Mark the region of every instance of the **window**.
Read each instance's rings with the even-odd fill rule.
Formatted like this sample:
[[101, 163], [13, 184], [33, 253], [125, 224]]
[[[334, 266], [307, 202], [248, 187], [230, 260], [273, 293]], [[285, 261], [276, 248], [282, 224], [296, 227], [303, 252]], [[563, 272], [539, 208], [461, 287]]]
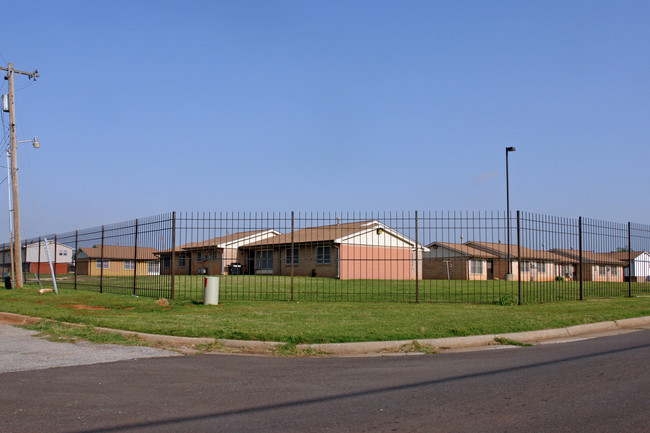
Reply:
[[157, 275], [160, 273], [159, 262], [155, 261], [149, 261], [147, 265], [147, 271], [149, 275]]
[[102, 260], [98, 260], [100, 259], [96, 260], [96, 269], [109, 269], [110, 267], [110, 261], [106, 259]]
[[546, 273], [546, 262], [539, 262], [537, 266], [537, 269], [538, 273]]
[[67, 251], [65, 250], [60, 250], [58, 253], [59, 256], [67, 256]]
[[617, 276], [618, 274], [618, 270], [617, 272], [618, 268], [616, 266], [612, 266], [614, 267], [611, 267], [611, 275], [613, 276]]
[[[285, 251], [285, 264], [288, 265], [292, 265], [291, 260], [291, 248], [286, 248]], [[299, 262], [299, 248], [294, 247], [293, 252], [293, 265], [297, 265]]]
[[531, 263], [529, 262], [526, 261], [522, 262], [522, 267], [521, 271], [524, 272], [530, 272], [531, 266], [530, 267]]
[[318, 246], [316, 249], [316, 264], [331, 264], [332, 261], [331, 256], [331, 246]]
[[130, 271], [135, 270], [135, 261], [133, 260], [125, 260], [123, 263], [123, 269], [126, 270]]
[[273, 250], [256, 250], [255, 253], [255, 269], [273, 269]]
[[186, 265], [186, 257], [185, 253], [183, 253], [179, 255], [179, 261], [178, 266], [181, 267], [185, 267]]
[[571, 278], [573, 275], [573, 267], [570, 265], [562, 265], [561, 268], [561, 274], [566, 278]]
[[165, 257], [163, 260], [163, 267], [166, 268], [170, 268], [171, 266], [171, 257]]
[[483, 261], [481, 260], [471, 260], [470, 263], [470, 273], [473, 274], [483, 274]]
[[607, 274], [607, 268], [604, 266], [600, 266], [599, 269], [599, 275], [604, 276]]

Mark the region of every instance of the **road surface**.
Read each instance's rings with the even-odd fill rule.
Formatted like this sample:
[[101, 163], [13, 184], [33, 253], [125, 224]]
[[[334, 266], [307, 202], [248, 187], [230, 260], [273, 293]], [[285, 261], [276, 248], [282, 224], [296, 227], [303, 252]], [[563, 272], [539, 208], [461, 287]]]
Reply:
[[420, 432], [650, 432], [650, 330], [567, 343], [509, 349], [428, 355], [340, 358], [289, 358], [219, 355], [157, 357], [71, 367], [62, 367], [0, 374], [0, 432], [9, 432]]

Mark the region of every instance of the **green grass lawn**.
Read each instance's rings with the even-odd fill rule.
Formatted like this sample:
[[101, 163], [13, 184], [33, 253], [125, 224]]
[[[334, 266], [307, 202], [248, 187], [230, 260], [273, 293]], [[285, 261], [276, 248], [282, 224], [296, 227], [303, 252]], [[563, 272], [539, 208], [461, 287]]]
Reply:
[[[294, 277], [292, 290], [291, 278], [283, 276], [243, 276], [220, 276], [220, 298], [226, 300], [329, 301], [364, 301], [415, 302], [417, 293], [417, 300], [424, 302], [517, 303], [519, 299], [519, 284], [515, 281], [419, 280], [416, 288], [416, 281], [382, 280], [341, 280], [326, 278]], [[574, 300], [580, 299], [579, 283], [571, 281], [555, 281], [551, 282], [521, 282], [521, 302], [528, 303]], [[135, 295], [142, 296], [171, 298], [171, 276], [138, 276], [136, 282]], [[582, 299], [618, 297], [628, 296], [630, 286], [626, 283], [583, 282]], [[174, 299], [203, 300], [203, 276], [175, 276]], [[102, 288], [103, 293], [134, 294], [132, 277], [103, 277]], [[77, 290], [100, 291], [99, 277], [87, 277], [77, 276]], [[633, 296], [650, 295], [650, 283], [632, 283], [631, 290]], [[59, 279], [59, 287], [74, 289], [74, 276], [69, 275]]]
[[[416, 303], [402, 302], [373, 302], [255, 301], [223, 300], [219, 306], [205, 306], [195, 300], [185, 299], [170, 301], [168, 306], [158, 304], [154, 298], [70, 290], [61, 286], [59, 295], [49, 293], [41, 295], [37, 293], [38, 285], [30, 284], [31, 289], [0, 290], [0, 311], [17, 313], [61, 321], [150, 333], [196, 337], [278, 341], [296, 344], [384, 340], [403, 340], [525, 331], [650, 315], [650, 297], [618, 297], [607, 299], [514, 305], [431, 302]], [[233, 276], [232, 283], [240, 281]]]

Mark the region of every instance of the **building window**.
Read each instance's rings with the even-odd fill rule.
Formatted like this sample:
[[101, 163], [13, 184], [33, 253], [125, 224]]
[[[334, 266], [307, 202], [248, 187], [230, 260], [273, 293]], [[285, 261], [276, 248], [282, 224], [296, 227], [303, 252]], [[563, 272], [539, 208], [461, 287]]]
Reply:
[[481, 260], [471, 260], [470, 263], [470, 273], [473, 274], [483, 274], [483, 261]]
[[531, 267], [531, 263], [527, 261], [523, 261], [525, 262], [522, 262], [522, 267], [521, 272], [530, 272]]
[[67, 251], [65, 250], [60, 250], [58, 253], [59, 256], [67, 256]]
[[273, 269], [273, 250], [256, 250], [255, 253], [255, 269]]
[[133, 260], [125, 260], [123, 263], [123, 269], [128, 271], [132, 271], [135, 270], [135, 261]]
[[599, 275], [604, 276], [607, 274], [607, 268], [604, 266], [600, 266], [599, 269]]
[[110, 260], [105, 259], [103, 260], [96, 260], [96, 269], [109, 269], [110, 267]]
[[538, 273], [546, 273], [546, 262], [539, 262], [537, 266], [538, 266], [537, 269]]
[[186, 255], [187, 254], [183, 253], [179, 255], [179, 262], [178, 266], [181, 267], [185, 267], [186, 265]]
[[165, 257], [163, 260], [163, 267], [166, 268], [170, 268], [171, 266], [171, 257]]
[[149, 275], [158, 275], [160, 272], [159, 266], [159, 262], [155, 261], [149, 261], [147, 265], [147, 271]]
[[331, 264], [332, 260], [331, 255], [331, 246], [318, 246], [316, 249], [316, 264]]
[[616, 266], [612, 266], [614, 267], [611, 267], [611, 275], [613, 276], [617, 276], [618, 274], [618, 270], [617, 272], [618, 268]]
[[[288, 265], [292, 265], [291, 260], [291, 248], [286, 248], [285, 251], [285, 264]], [[294, 247], [293, 252], [293, 265], [297, 265], [299, 262], [299, 248]]]

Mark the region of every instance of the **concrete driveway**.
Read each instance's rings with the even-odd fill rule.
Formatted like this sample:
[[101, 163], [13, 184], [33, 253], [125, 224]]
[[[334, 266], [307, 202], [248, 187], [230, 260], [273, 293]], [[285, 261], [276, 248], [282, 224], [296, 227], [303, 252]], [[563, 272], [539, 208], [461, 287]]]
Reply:
[[178, 356], [176, 352], [145, 347], [96, 344], [87, 342], [67, 343], [60, 343], [47, 341], [35, 336], [36, 332], [0, 323], [0, 373], [32, 370], [66, 366], [75, 366], [144, 358]]

